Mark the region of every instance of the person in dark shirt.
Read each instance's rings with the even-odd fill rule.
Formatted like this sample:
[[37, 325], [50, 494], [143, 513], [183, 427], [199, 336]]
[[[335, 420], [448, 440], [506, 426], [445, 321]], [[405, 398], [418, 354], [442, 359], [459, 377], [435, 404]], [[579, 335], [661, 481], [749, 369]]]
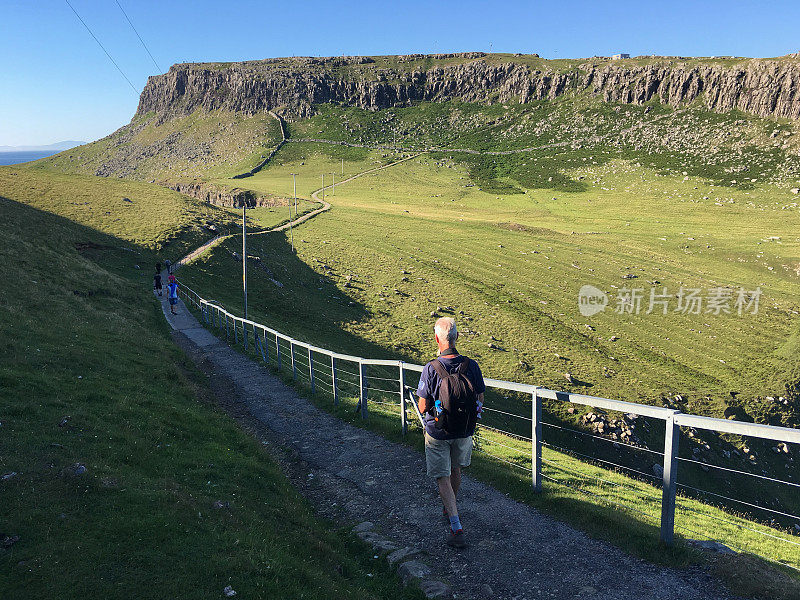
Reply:
[[161, 274], [158, 270], [154, 275], [154, 289], [157, 293], [159, 297], [163, 295], [163, 290]]
[[[456, 498], [461, 482], [461, 469], [470, 465], [474, 427], [461, 436], [450, 434], [435, 426], [435, 416], [438, 409], [438, 395], [441, 379], [430, 361], [423, 369], [416, 394], [419, 399], [418, 406], [423, 417], [425, 432], [425, 447], [427, 475], [436, 479], [445, 514], [450, 520], [450, 533], [447, 540], [448, 545], [458, 548], [467, 547], [456, 504]], [[468, 362], [465, 375], [472, 385], [477, 398], [477, 410], [479, 415], [483, 405], [485, 385], [481, 371], [476, 362], [458, 353], [455, 347], [458, 334], [455, 322], [452, 318], [444, 317], [437, 320], [434, 329], [436, 342], [439, 350], [437, 359], [451, 375], [466, 361]]]

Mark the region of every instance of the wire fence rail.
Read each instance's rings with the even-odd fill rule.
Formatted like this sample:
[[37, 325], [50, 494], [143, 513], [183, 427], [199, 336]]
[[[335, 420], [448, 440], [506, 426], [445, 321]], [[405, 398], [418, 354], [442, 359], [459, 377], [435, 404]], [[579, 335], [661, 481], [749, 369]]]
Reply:
[[[608, 491], [627, 484], [571, 470], [553, 457], [542, 458], [542, 447], [563, 456], [578, 456], [613, 468], [614, 472], [633, 472], [647, 480], [655, 479], [662, 489], [660, 497], [640, 489], [638, 494], [653, 500], [660, 500], [660, 515], [647, 513], [630, 506], [624, 508], [639, 512], [652, 521], [658, 521], [661, 541], [667, 545], [674, 544], [676, 499], [682, 512], [699, 512], [683, 504], [685, 499], [676, 495], [678, 487], [790, 517], [794, 515], [679, 483], [677, 479], [679, 461], [703, 463], [678, 456], [681, 427], [690, 428], [800, 445], [800, 429], [781, 427], [685, 414], [672, 409], [549, 389], [531, 384], [484, 378], [487, 388], [526, 395], [530, 398], [530, 415], [521, 415], [488, 407], [485, 411], [509, 417], [525, 427], [525, 435], [481, 424], [490, 434], [506, 435], [504, 443], [495, 438], [487, 442], [515, 455], [504, 457], [488, 452], [480, 442], [476, 450], [530, 474], [532, 490], [540, 493], [544, 480], [571, 488], [599, 500], [621, 506]], [[290, 370], [294, 379], [302, 378], [314, 392], [319, 383], [333, 398], [334, 405], [338, 405], [342, 387], [349, 398], [355, 392], [357, 399], [356, 410], [364, 420], [368, 417], [370, 404], [399, 407], [402, 434], [406, 434], [409, 428], [408, 411], [412, 412], [420, 425], [423, 419], [413, 398], [411, 379], [422, 372], [423, 366], [398, 360], [366, 358], [337, 352], [302, 341], [259, 323], [234, 315], [217, 302], [205, 299], [188, 286], [181, 284], [179, 294], [199, 311], [204, 322], [224, 332], [227, 339], [248, 349], [249, 345], [266, 362], [274, 361], [278, 368]], [[619, 445], [659, 456], [662, 460], [660, 472], [654, 475], [543, 441], [542, 426], [566, 429], [542, 420], [542, 399], [656, 419], [664, 424], [663, 450], [659, 451], [619, 442]], [[796, 488], [798, 484], [743, 471], [722, 469]], [[728, 520], [727, 524], [775, 538], [771, 533], [758, 531], [744, 524]], [[570, 432], [609, 442], [606, 438], [571, 429]], [[583, 480], [592, 480], [595, 486], [592, 490], [579, 484]], [[777, 537], [793, 545], [800, 545], [796, 540]], [[397, 376], [388, 376], [395, 369]], [[692, 531], [679, 525], [679, 529]]]

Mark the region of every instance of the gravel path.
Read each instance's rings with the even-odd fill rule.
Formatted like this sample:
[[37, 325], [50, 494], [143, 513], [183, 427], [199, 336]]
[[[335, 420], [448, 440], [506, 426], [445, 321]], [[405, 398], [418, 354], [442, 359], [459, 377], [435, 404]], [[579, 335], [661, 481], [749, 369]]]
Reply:
[[645, 563], [509, 498], [493, 488], [465, 476], [458, 506], [472, 545], [461, 553], [445, 546], [446, 527], [434, 485], [424, 474], [424, 456], [414, 449], [388, 441], [379, 435], [350, 425], [317, 408], [258, 363], [244, 357], [201, 326], [181, 302], [178, 316], [170, 316], [166, 298], [162, 298], [165, 315], [182, 346], [210, 376], [222, 403], [251, 418], [263, 427], [277, 453], [289, 458], [288, 475], [322, 515], [348, 525], [371, 520], [381, 534], [403, 546], [415, 546], [424, 550], [436, 575], [449, 583], [457, 598], [500, 598], [504, 599], [581, 598], [630, 600], [731, 599], [731, 595], [701, 569], [677, 570]]

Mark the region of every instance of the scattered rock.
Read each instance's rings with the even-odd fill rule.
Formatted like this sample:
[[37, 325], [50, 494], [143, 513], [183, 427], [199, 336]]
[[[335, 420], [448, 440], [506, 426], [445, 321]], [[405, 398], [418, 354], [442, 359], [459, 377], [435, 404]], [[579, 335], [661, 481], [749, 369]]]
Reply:
[[59, 427], [65, 427], [68, 423], [70, 419], [70, 416], [66, 416], [62, 417], [58, 424]]
[[227, 585], [223, 590], [223, 594], [227, 597], [232, 597], [236, 595], [238, 593], [231, 587], [233, 586]]
[[5, 548], [9, 548], [19, 541], [20, 541], [20, 535], [9, 535], [0, 533], [0, 547]]
[[133, 202], [130, 198], [124, 197], [123, 196], [122, 201], [125, 202], [131, 203]]
[[480, 593], [488, 599], [494, 598], [494, 592], [492, 588], [489, 584], [483, 584], [480, 588]]
[[652, 470], [655, 476], [661, 478], [663, 478], [663, 469], [662, 465], [656, 463], [656, 464], [653, 465]]
[[719, 542], [711, 540], [688, 540], [689, 544], [695, 547], [717, 553], [722, 554], [736, 554], [736, 552], [727, 546]]
[[0, 476], [0, 480], [5, 481], [9, 480], [17, 476], [19, 474], [16, 472], [11, 471], [7, 473]]
[[228, 501], [223, 501], [217, 500], [212, 503], [212, 508], [217, 509], [229, 509], [230, 507], [230, 502]]
[[574, 380], [570, 373], [565, 373], [564, 375], [566, 380], [571, 384], [574, 384]]

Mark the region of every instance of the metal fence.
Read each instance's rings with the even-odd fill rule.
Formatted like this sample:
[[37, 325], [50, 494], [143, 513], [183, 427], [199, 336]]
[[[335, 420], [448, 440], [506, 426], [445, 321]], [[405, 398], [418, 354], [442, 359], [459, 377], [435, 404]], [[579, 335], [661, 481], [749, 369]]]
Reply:
[[[730, 434], [788, 444], [800, 444], [800, 429], [796, 429], [691, 415], [671, 409], [549, 389], [535, 385], [485, 378], [487, 390], [529, 399], [530, 407], [526, 414], [493, 407], [488, 401], [479, 429], [503, 437], [478, 435], [477, 450], [529, 474], [533, 491], [541, 491], [544, 480], [573, 488], [615, 505], [613, 491], [621, 486], [635, 489], [639, 507], [624, 506], [659, 524], [661, 541], [670, 546], [673, 542], [676, 525], [676, 498], [679, 516], [703, 512], [689, 500], [699, 498], [742, 504], [747, 512], [762, 511], [782, 519], [794, 520], [800, 533], [800, 516], [692, 485], [678, 483], [678, 464], [710, 470], [720, 470], [755, 479], [760, 484], [787, 486], [794, 493], [800, 484], [742, 470], [716, 465], [700, 456], [679, 457], [681, 427], [692, 438], [698, 430]], [[398, 411], [403, 435], [409, 430], [408, 411], [422, 421], [412, 394], [423, 366], [398, 360], [371, 359], [340, 353], [301, 341], [264, 325], [237, 316], [226, 310], [217, 302], [204, 299], [183, 283], [179, 292], [199, 311], [204, 323], [215, 328], [229, 340], [253, 351], [265, 361], [291, 371], [293, 378], [305, 380], [313, 393], [318, 387], [332, 395], [334, 404], [339, 405], [341, 395], [358, 399], [357, 408], [362, 418], [367, 418], [370, 404]], [[543, 418], [542, 399], [623, 414], [628, 432], [639, 418], [643, 427], [652, 431], [650, 424], [663, 423], [663, 445], [657, 449], [616, 436], [611, 438], [550, 422]], [[653, 473], [601, 458], [599, 446], [612, 445], [615, 449], [654, 457]], [[761, 528], [756, 529], [745, 519], [723, 518], [711, 514], [713, 519], [800, 547], [793, 535], [776, 535]], [[582, 436], [598, 443], [597, 454], [588, 455], [564, 447], [568, 436]], [[561, 458], [566, 455], [612, 470], [590, 474], [577, 471]], [[652, 483], [650, 488], [633, 486], [621, 478], [612, 481], [610, 475], [614, 471]], [[677, 527], [689, 533], [703, 534], [679, 523]], [[543, 426], [552, 434], [549, 441], [544, 439]], [[543, 457], [542, 447], [553, 453]], [[779, 555], [766, 557], [781, 562]], [[499, 453], [493, 454], [489, 450], [496, 447]], [[641, 506], [649, 506], [653, 511], [643, 510]], [[685, 495], [676, 494], [679, 487]], [[594, 487], [585, 484], [590, 479]]]

